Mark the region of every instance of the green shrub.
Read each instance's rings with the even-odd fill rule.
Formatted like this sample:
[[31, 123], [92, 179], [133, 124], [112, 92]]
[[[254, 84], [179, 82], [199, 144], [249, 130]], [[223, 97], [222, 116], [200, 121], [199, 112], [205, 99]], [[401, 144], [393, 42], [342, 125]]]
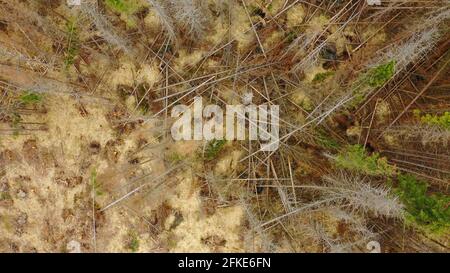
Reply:
[[125, 0], [105, 0], [105, 4], [114, 11], [121, 13], [125, 13], [129, 12], [130, 8], [129, 2]]
[[185, 158], [180, 154], [176, 152], [172, 152], [174, 153], [170, 153], [167, 158], [170, 162], [174, 163], [178, 163], [184, 160]]
[[137, 252], [139, 248], [140, 242], [139, 244], [139, 239], [136, 233], [134, 232], [130, 232], [129, 234], [130, 238], [129, 239], [128, 248], [133, 252]]
[[324, 148], [329, 149], [338, 149], [340, 146], [338, 142], [334, 139], [327, 135], [324, 131], [320, 130], [318, 130], [317, 135], [317, 144]]
[[67, 22], [66, 26], [67, 38], [67, 47], [64, 58], [64, 63], [66, 68], [67, 68], [74, 64], [76, 56], [78, 55], [79, 51], [79, 42], [77, 24], [76, 20], [72, 19]]
[[288, 44], [291, 44], [297, 37], [297, 36], [296, 32], [292, 31], [291, 31], [287, 33], [285, 38]]
[[326, 71], [328, 72], [320, 73], [316, 74], [313, 79], [312, 82], [313, 83], [320, 83], [324, 81], [328, 78], [334, 75], [335, 73], [332, 71]]
[[206, 148], [205, 151], [205, 157], [207, 160], [211, 160], [214, 159], [223, 148], [226, 143], [226, 140], [213, 140], [208, 143]]
[[12, 199], [11, 195], [7, 192], [4, 192], [0, 193], [0, 201], [11, 200], [12, 200]]
[[96, 196], [100, 196], [104, 194], [103, 190], [102, 192], [101, 184], [98, 182], [97, 177], [97, 172], [94, 168], [91, 173], [90, 179], [92, 184], [93, 189]]
[[11, 123], [13, 130], [13, 136], [18, 138], [21, 127], [20, 123], [23, 121], [21, 116], [20, 115], [16, 113], [12, 113], [12, 125]]
[[435, 126], [440, 127], [446, 130], [450, 130], [450, 112], [445, 112], [444, 114], [440, 115], [433, 115], [429, 114], [423, 115], [420, 114], [420, 110], [415, 110], [414, 113], [415, 115], [420, 121], [421, 122], [426, 124]]
[[414, 176], [408, 175], [401, 175], [399, 178], [399, 185], [395, 192], [400, 198], [404, 204], [407, 212], [406, 218], [407, 222], [414, 225], [427, 232], [438, 235], [450, 232], [450, 197], [439, 194], [427, 194], [428, 184], [422, 181], [418, 181]]
[[353, 88], [353, 94], [354, 98], [352, 100], [349, 104], [350, 107], [354, 107], [360, 104], [364, 99], [368, 92], [370, 92], [373, 88], [377, 88], [382, 86], [394, 76], [395, 72], [395, 61], [393, 60], [386, 64], [380, 65], [376, 67], [371, 69], [366, 73], [365, 73], [357, 80], [355, 84], [352, 88]]
[[34, 104], [37, 103], [41, 102], [43, 97], [42, 96], [41, 94], [29, 91], [25, 91], [25, 93], [19, 97], [20, 102], [26, 105]]
[[335, 158], [337, 166], [347, 169], [364, 173], [368, 175], [385, 175], [390, 176], [395, 174], [396, 170], [395, 166], [389, 165], [385, 157], [380, 157], [379, 153], [374, 153], [369, 156], [366, 152], [363, 146], [359, 145], [349, 145]]
[[395, 61], [393, 60], [386, 64], [380, 65], [372, 69], [368, 72], [368, 82], [369, 86], [374, 87], [379, 87], [383, 86], [386, 82], [392, 78], [395, 73]]
[[132, 27], [135, 26], [136, 22], [135, 23], [135, 18], [133, 18], [133, 14], [137, 12], [142, 5], [136, 0], [105, 0], [105, 3], [107, 7], [111, 9], [111, 10], [120, 14], [122, 19], [127, 23], [127, 25]]

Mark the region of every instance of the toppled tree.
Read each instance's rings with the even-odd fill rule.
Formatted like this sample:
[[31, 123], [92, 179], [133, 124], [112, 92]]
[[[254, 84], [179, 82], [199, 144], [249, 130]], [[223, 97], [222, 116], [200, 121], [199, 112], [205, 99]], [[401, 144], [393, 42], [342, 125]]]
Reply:
[[335, 200], [334, 202], [349, 206], [353, 209], [365, 214], [371, 213], [376, 216], [382, 216], [390, 218], [403, 218], [403, 206], [399, 200], [399, 198], [391, 194], [391, 189], [386, 186], [372, 184], [367, 178], [351, 175], [341, 172], [340, 174], [332, 176], [325, 176], [324, 179], [329, 185], [323, 189], [325, 193], [325, 198]]

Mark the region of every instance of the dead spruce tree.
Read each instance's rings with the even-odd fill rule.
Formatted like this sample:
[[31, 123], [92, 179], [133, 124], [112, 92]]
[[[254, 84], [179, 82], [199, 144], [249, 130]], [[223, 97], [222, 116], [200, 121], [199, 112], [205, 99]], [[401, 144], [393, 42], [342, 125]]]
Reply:
[[186, 36], [192, 39], [197, 39], [201, 37], [206, 29], [208, 15], [201, 1], [193, 0], [171, 0], [167, 1], [153, 0], [147, 0], [147, 2], [156, 14], [158, 17], [162, 26], [170, 40], [175, 40], [176, 34], [176, 27], [185, 31], [185, 36]]
[[170, 12], [167, 6], [167, 3], [161, 2], [158, 0], [147, 0], [150, 6], [151, 6], [158, 17], [160, 21], [170, 40], [174, 40], [176, 35], [175, 32], [174, 22], [170, 16]]
[[99, 33], [99, 34], [106, 42], [115, 47], [122, 50], [127, 54], [131, 54], [133, 50], [131, 50], [128, 42], [124, 39], [116, 32], [114, 28], [105, 17], [98, 9], [97, 4], [92, 2], [87, 2], [82, 5], [80, 5], [82, 13], [86, 15], [93, 24]]
[[403, 207], [397, 197], [393, 197], [388, 187], [381, 185], [375, 185], [369, 182], [367, 178], [362, 177], [355, 175], [341, 172], [337, 174], [325, 176], [324, 181], [329, 185], [323, 188], [324, 198], [333, 200], [334, 203], [349, 207], [353, 210], [357, 211], [363, 214], [372, 214], [376, 216], [381, 216], [389, 218], [403, 218]]

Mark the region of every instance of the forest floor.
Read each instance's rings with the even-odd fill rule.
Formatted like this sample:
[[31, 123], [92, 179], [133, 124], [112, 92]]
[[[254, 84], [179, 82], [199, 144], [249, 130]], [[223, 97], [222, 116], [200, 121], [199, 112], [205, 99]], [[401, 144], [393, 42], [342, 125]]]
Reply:
[[[421, 252], [449, 252], [450, 200], [448, 187], [450, 180], [450, 61], [450, 1], [383, 1], [381, 6], [368, 5], [368, 1], [216, 0], [82, 0], [80, 6], [70, 6], [63, 0], [0, 0], [0, 252]], [[241, 103], [250, 92], [254, 104], [280, 105], [280, 148], [272, 152], [260, 151], [260, 141], [174, 141], [170, 133], [172, 105], [191, 104], [195, 96], [201, 96], [204, 102], [222, 106]], [[375, 241], [382, 249], [371, 249]]]

